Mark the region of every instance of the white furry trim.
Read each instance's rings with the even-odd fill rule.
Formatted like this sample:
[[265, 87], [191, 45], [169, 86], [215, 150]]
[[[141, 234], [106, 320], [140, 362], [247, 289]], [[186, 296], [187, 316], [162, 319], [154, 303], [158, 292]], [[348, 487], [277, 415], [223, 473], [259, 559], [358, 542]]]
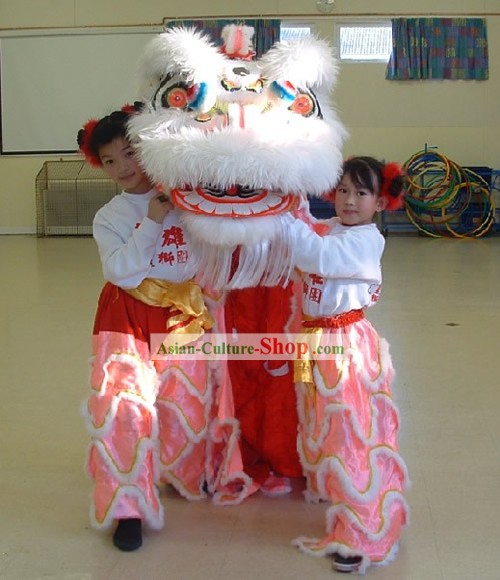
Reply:
[[137, 500], [140, 509], [148, 526], [154, 530], [159, 530], [163, 528], [164, 522], [164, 509], [159, 499], [159, 495], [156, 487], [154, 490], [155, 497], [159, 506], [158, 513], [153, 510], [143, 494], [137, 487], [125, 485], [119, 488], [108, 510], [105, 519], [100, 523], [96, 520], [95, 515], [96, 511], [94, 501], [91, 502], [90, 511], [90, 517], [91, 525], [96, 529], [100, 530], [109, 529], [112, 525], [114, 520], [116, 519], [114, 513], [117, 506], [123, 497], [131, 497]]
[[[353, 323], [348, 329], [347, 340], [350, 345], [345, 354], [352, 357], [352, 362], [348, 359], [342, 361], [341, 375], [338, 382], [334, 388], [330, 388], [326, 385], [324, 380], [316, 365], [313, 366], [313, 375], [316, 388], [321, 395], [328, 398], [334, 396], [343, 387], [345, 382], [348, 378], [350, 364], [354, 364], [359, 372], [364, 385], [372, 392], [377, 392], [383, 384], [387, 382], [389, 376], [395, 375], [390, 355], [388, 342], [384, 338], [379, 338], [379, 359], [380, 366], [379, 373], [374, 379], [366, 369], [363, 363], [363, 355], [357, 345], [363, 340], [359, 334], [357, 324], [370, 324], [366, 319], [359, 323]], [[388, 397], [392, 396], [388, 393]]]
[[163, 473], [162, 477], [166, 477], [168, 483], [174, 487], [177, 491], [182, 496], [189, 501], [199, 501], [205, 499], [207, 495], [200, 486], [199, 494], [194, 494], [187, 490], [183, 483], [181, 479], [177, 478], [174, 473], [170, 470], [166, 469]]
[[[104, 396], [106, 393], [106, 388], [108, 384], [109, 375], [108, 368], [112, 363], [119, 362], [129, 365], [139, 370], [145, 380], [140, 390], [140, 395], [148, 404], [153, 404], [156, 398], [158, 390], [156, 376], [156, 371], [152, 363], [147, 361], [142, 360], [139, 356], [126, 353], [113, 353], [108, 358], [103, 365], [103, 379], [97, 391], [93, 389], [94, 394], [98, 396]], [[149, 382], [150, 388], [144, 388]], [[93, 364], [96, 364], [94, 359]]]
[[326, 476], [332, 477], [333, 474], [337, 475], [342, 487], [343, 492], [347, 495], [354, 501], [360, 503], [366, 503], [375, 500], [380, 493], [383, 492], [380, 472], [376, 465], [377, 457], [382, 456], [392, 459], [402, 472], [403, 476], [402, 489], [407, 489], [410, 483], [406, 464], [398, 453], [388, 447], [383, 446], [370, 450], [369, 455], [370, 485], [366, 490], [360, 491], [353, 485], [352, 481], [342, 463], [336, 456], [322, 461], [317, 471], [317, 477], [318, 489], [321, 497], [329, 497], [329, 493], [325, 486]]
[[[194, 28], [185, 28], [176, 27], [158, 35], [149, 42], [142, 56], [138, 69], [141, 73], [143, 88], [143, 97], [149, 100], [154, 89], [167, 74], [178, 74], [186, 81], [197, 83], [209, 81], [214, 84], [217, 80], [219, 72], [224, 67], [225, 59], [206, 34], [202, 33]], [[150, 87], [149, 91], [146, 87]]]
[[[225, 443], [225, 448], [223, 452], [223, 461], [217, 468], [217, 472], [214, 480], [209, 482], [209, 487], [212, 494], [212, 502], [216, 505], [222, 505], [227, 506], [234, 505], [238, 505], [255, 490], [253, 479], [247, 474], [242, 471], [228, 473], [228, 466], [234, 453], [239, 452], [235, 449], [239, 444], [239, 438], [240, 434], [239, 423], [236, 419], [229, 418], [224, 420], [216, 419], [213, 422], [210, 429], [210, 434], [211, 440], [215, 443]], [[234, 482], [241, 483], [241, 487], [237, 494], [231, 499], [226, 499], [230, 494], [224, 491], [224, 487]], [[209, 446], [207, 454], [207, 465], [214, 465], [214, 460], [213, 455]], [[227, 432], [228, 427], [230, 432], [229, 438], [226, 441]], [[220, 431], [222, 435], [218, 437], [215, 431]]]
[[344, 557], [352, 557], [361, 556], [362, 561], [358, 570], [357, 573], [363, 576], [371, 563], [370, 558], [353, 550], [343, 543], [335, 542], [331, 542], [324, 548], [320, 550], [312, 549], [307, 546], [307, 544], [318, 544], [322, 541], [318, 538], [312, 538], [301, 536], [294, 539], [290, 544], [296, 547], [302, 552], [315, 557], [322, 557], [332, 555], [337, 553]]
[[189, 424], [185, 416], [182, 411], [180, 405], [172, 401], [159, 400], [157, 404], [169, 409], [172, 410], [182, 426], [183, 432], [187, 437], [189, 442], [195, 444], [200, 443], [206, 437], [207, 431], [207, 426], [205, 421], [205, 425], [200, 432], [196, 432]]
[[[190, 395], [197, 399], [203, 407], [205, 425], [199, 433], [193, 430], [187, 420], [181, 406], [175, 401], [158, 398], [156, 404], [171, 409], [176, 416], [183, 428], [183, 431], [190, 443], [197, 444], [206, 439], [208, 428], [209, 417], [213, 394], [213, 382], [210, 376], [210, 372], [207, 373], [208, 378], [204, 392], [200, 392], [190, 380], [182, 369], [178, 367], [170, 367], [158, 377], [160, 385], [167, 380], [170, 375], [174, 375], [179, 379]], [[176, 465], [188, 453], [187, 448], [171, 465]]]
[[309, 478], [307, 473], [306, 472], [307, 488], [303, 491], [303, 495], [307, 503], [317, 504], [322, 502], [326, 502], [330, 500], [329, 499], [323, 497], [318, 494], [311, 491], [310, 489]]
[[306, 86], [312, 88], [320, 86], [327, 82], [329, 83], [329, 90], [333, 89], [336, 82], [338, 71], [338, 63], [333, 54], [331, 46], [325, 41], [317, 37], [311, 37], [290, 41], [282, 41], [275, 44], [259, 61], [262, 76], [275, 80], [289, 81], [295, 86]]
[[94, 440], [91, 445], [95, 448], [100, 457], [108, 470], [121, 485], [135, 485], [134, 480], [136, 480], [142, 468], [147, 455], [152, 450], [154, 464], [153, 466], [155, 483], [159, 480], [158, 457], [158, 447], [157, 442], [147, 439], [143, 439], [139, 444], [137, 449], [135, 462], [131, 470], [127, 472], [121, 471], [113, 458], [111, 453], [104, 442], [100, 440]]
[[345, 505], [341, 504], [335, 505], [328, 508], [326, 516], [328, 534], [332, 531], [334, 527], [336, 518], [341, 514], [355, 527], [361, 531], [367, 537], [369, 541], [377, 542], [383, 539], [390, 528], [391, 522], [389, 509], [393, 503], [398, 503], [402, 504], [405, 514], [406, 521], [405, 528], [409, 523], [409, 519], [408, 515], [410, 510], [407, 502], [400, 492], [393, 491], [389, 491], [384, 497], [381, 508], [383, 523], [379, 531], [375, 532], [371, 532], [363, 526], [350, 510], [346, 509]]
[[[390, 492], [385, 496], [382, 508], [383, 518], [384, 522], [379, 532], [373, 533], [364, 528], [360, 528], [359, 522], [350, 511], [345, 509], [343, 505], [333, 506], [327, 510], [327, 529], [329, 533], [332, 530], [335, 523], [335, 519], [341, 513], [371, 541], [376, 542], [382, 540], [387, 533], [390, 527], [389, 509], [393, 502], [397, 502], [401, 503], [405, 509], [406, 517], [408, 517], [409, 507], [405, 499], [398, 492]], [[357, 573], [364, 574], [371, 563], [371, 559], [367, 556], [359, 553], [353, 550], [345, 544], [337, 542], [331, 542], [321, 549], [308, 548], [308, 544], [318, 544], [321, 540], [314, 538], [309, 538], [302, 536], [292, 541], [292, 545], [296, 546], [303, 552], [316, 557], [321, 557], [338, 553], [342, 556], [346, 557], [355, 556], [362, 556], [362, 563]], [[393, 560], [398, 550], [398, 541], [393, 546], [382, 561], [376, 563], [383, 566]]]
[[159, 386], [166, 382], [170, 375], [174, 375], [182, 384], [186, 389], [189, 394], [197, 399], [201, 402], [205, 402], [211, 398], [211, 389], [208, 383], [205, 386], [205, 390], [201, 392], [199, 391], [181, 366], [173, 365], [166, 368], [158, 377], [158, 382]]
[[[377, 440], [379, 439], [378, 424], [377, 420], [379, 412], [376, 406], [372, 404], [370, 405], [372, 413], [370, 430], [371, 434], [368, 438], [363, 434], [356, 415], [348, 405], [342, 404], [332, 403], [325, 406], [325, 417], [319, 435], [313, 437], [306, 437], [308, 447], [316, 451], [320, 449], [323, 445], [330, 428], [330, 418], [336, 414], [341, 414], [345, 411], [348, 411], [350, 415], [350, 423], [356, 435], [367, 448], [377, 444]], [[380, 398], [387, 399], [391, 409], [395, 414], [396, 418], [399, 419], [399, 413], [390, 396], [384, 393], [377, 393], [372, 395], [371, 400]], [[305, 414], [299, 400], [301, 424], [305, 425]]]
[[154, 404], [149, 404], [139, 395], [128, 392], [121, 392], [113, 397], [109, 410], [102, 425], [99, 427], [95, 425], [92, 415], [89, 409], [89, 400], [83, 400], [81, 408], [81, 416], [85, 421], [89, 434], [93, 437], [102, 438], [109, 434], [117, 414], [118, 407], [121, 401], [128, 401], [136, 406], [144, 407], [150, 413], [151, 419], [151, 438], [156, 439], [158, 435], [157, 412]]
[[[262, 125], [246, 132], [233, 126], [223, 130], [202, 131], [196, 128], [181, 126], [179, 114], [170, 113], [169, 120], [162, 123], [152, 115], [148, 118], [148, 113], [139, 113], [130, 120], [130, 135], [138, 150], [142, 166], [155, 182], [160, 183], [167, 189], [186, 185], [209, 184], [224, 188], [239, 184], [254, 188], [301, 195], [321, 195], [333, 188], [337, 183], [343, 160], [341, 150], [346, 135], [342, 125], [335, 120], [327, 126], [321, 119], [293, 118], [293, 122], [286, 123], [279, 115], [263, 114], [256, 120]], [[158, 131], [158, 125], [162, 125], [162, 131]]]
[[381, 385], [385, 383], [387, 380], [388, 375], [394, 375], [395, 373], [390, 355], [388, 342], [384, 338], [379, 338], [379, 340], [380, 374], [373, 380], [362, 364], [359, 368], [366, 385], [370, 385], [371, 391], [377, 391]]

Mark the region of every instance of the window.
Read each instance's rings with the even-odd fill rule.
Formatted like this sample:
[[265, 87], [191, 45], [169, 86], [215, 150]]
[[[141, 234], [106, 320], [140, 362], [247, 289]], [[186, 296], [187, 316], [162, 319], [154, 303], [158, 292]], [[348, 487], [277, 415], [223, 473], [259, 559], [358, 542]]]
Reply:
[[390, 21], [377, 21], [379, 22], [363, 23], [350, 22], [338, 25], [338, 38], [339, 54], [340, 60], [349, 61], [359, 61], [388, 62], [390, 56], [392, 51], [392, 25]]
[[298, 23], [282, 22], [280, 29], [280, 40], [290, 41], [300, 39], [311, 35], [311, 26], [306, 25]]

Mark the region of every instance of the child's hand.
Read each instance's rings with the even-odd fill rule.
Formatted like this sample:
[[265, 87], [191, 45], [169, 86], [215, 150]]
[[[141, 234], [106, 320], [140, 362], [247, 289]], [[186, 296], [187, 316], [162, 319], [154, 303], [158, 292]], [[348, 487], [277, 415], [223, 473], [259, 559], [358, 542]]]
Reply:
[[164, 193], [159, 192], [150, 200], [149, 204], [147, 217], [156, 222], [161, 224], [166, 216], [173, 208], [173, 206]]

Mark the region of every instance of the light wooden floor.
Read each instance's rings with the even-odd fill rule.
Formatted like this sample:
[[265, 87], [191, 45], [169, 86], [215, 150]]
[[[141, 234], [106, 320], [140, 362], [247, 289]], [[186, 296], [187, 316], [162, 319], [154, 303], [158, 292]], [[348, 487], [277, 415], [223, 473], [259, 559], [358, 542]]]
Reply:
[[[90, 334], [101, 277], [96, 248], [91, 238], [41, 238], [0, 236], [1, 291], [0, 326], [0, 579], [5, 580], [209, 580], [213, 579], [246, 580], [315, 580], [335, 577], [327, 559], [305, 556], [289, 544], [296, 535], [322, 535], [324, 505], [306, 505], [298, 487], [289, 498], [252, 497], [239, 507], [214, 507], [208, 502], [190, 503], [164, 490], [162, 497], [166, 511], [166, 525], [163, 531], [146, 535], [144, 548], [133, 554], [120, 553], [111, 544], [109, 536], [94, 532], [88, 525], [88, 500], [91, 486], [82, 469], [88, 440], [78, 409], [87, 392]], [[402, 418], [401, 449], [414, 483], [408, 499], [412, 508], [411, 526], [405, 531], [397, 560], [386, 568], [369, 568], [367, 578], [390, 580], [499, 580], [500, 570], [500, 237], [467, 241], [389, 235], [384, 258], [384, 288], [380, 302], [368, 316], [390, 343], [397, 374], [394, 390]]]

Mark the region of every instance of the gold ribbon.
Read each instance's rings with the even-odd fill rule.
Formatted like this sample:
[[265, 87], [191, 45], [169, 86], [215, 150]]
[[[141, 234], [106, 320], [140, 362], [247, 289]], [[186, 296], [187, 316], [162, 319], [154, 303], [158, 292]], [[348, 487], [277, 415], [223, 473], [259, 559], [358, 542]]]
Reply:
[[314, 384], [313, 373], [313, 363], [309, 355], [311, 351], [315, 350], [321, 339], [323, 332], [323, 328], [315, 327], [310, 327], [301, 329], [303, 333], [309, 335], [316, 335], [314, 336], [305, 337], [308, 345], [308, 353], [302, 356], [302, 358], [294, 360], [294, 382], [300, 382], [308, 384]]
[[[313, 335], [306, 340], [310, 347], [308, 352], [316, 352], [317, 347], [321, 339], [324, 329], [331, 328], [336, 329], [343, 328], [361, 320], [364, 318], [364, 309], [353, 310], [333, 316], [316, 318], [307, 316], [304, 316], [302, 331], [304, 334]], [[314, 384], [313, 373], [313, 362], [307, 354], [300, 359], [294, 361], [294, 382], [301, 382], [309, 384]]]
[[179, 283], [170, 282], [163, 280], [151, 278], [145, 278], [137, 288], [124, 290], [131, 296], [147, 305], [171, 309], [172, 315], [168, 320], [166, 325], [168, 333], [179, 334], [188, 334], [202, 336], [206, 330], [213, 327], [214, 322], [205, 305], [203, 294], [199, 285], [191, 280]]

